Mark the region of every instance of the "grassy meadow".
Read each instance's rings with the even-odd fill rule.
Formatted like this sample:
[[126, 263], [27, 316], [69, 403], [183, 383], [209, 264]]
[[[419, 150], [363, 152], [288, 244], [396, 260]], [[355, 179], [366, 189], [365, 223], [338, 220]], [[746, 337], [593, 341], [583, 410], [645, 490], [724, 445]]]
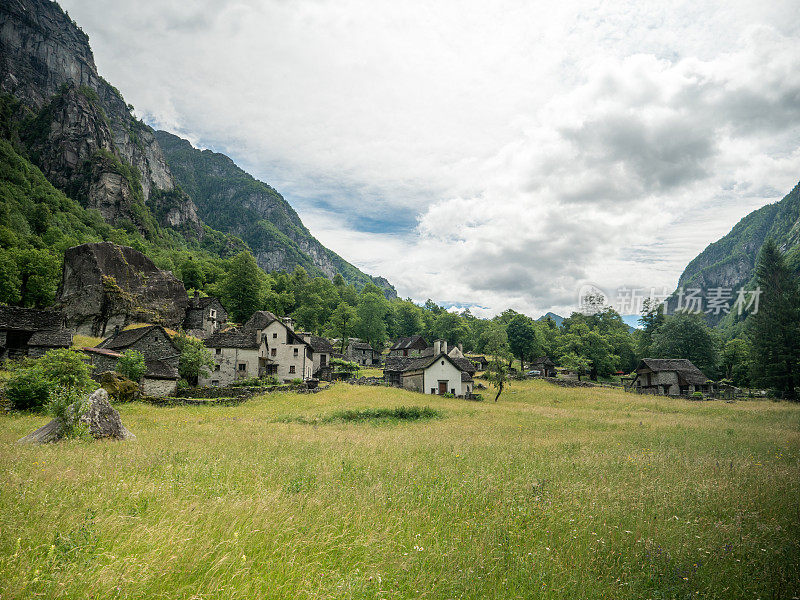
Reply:
[[[273, 394], [233, 407], [156, 407], [137, 403], [118, 406], [125, 425], [139, 437], [133, 442], [69, 441], [42, 447], [20, 447], [14, 441], [45, 422], [46, 417], [14, 414], [0, 417], [0, 598], [167, 598], [171, 599], [312, 598], [791, 598], [800, 596], [800, 406], [763, 401], [728, 404], [634, 396], [612, 389], [565, 389], [541, 381], [514, 382], [497, 404], [431, 397], [393, 389], [337, 385], [315, 395]], [[420, 418], [370, 418], [401, 407], [431, 408], [435, 411], [394, 411]]]

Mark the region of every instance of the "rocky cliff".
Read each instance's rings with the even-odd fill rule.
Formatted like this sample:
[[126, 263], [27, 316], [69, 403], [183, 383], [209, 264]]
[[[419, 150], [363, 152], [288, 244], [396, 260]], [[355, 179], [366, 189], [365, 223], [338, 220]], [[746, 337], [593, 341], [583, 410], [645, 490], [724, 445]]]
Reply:
[[[763, 207], [745, 216], [726, 236], [711, 244], [689, 263], [679, 279], [678, 288], [690, 289], [699, 287], [707, 296], [709, 291], [719, 287], [732, 289], [735, 297], [736, 290], [750, 283], [754, 277], [755, 265], [758, 253], [766, 239], [773, 238], [787, 255], [789, 263], [800, 273], [800, 183], [780, 201]], [[706, 316], [711, 324], [715, 324], [722, 320], [724, 314]], [[669, 306], [674, 306], [674, 298]]]
[[[90, 208], [97, 208], [106, 220], [113, 223], [123, 218], [132, 221], [144, 234], [151, 226], [142, 209], [155, 193], [161, 202], [162, 225], [182, 228], [197, 235], [202, 234], [202, 226], [190, 197], [175, 189], [174, 180], [151, 129], [132, 115], [121, 94], [98, 74], [87, 37], [56, 3], [46, 0], [6, 0], [0, 6], [0, 91], [13, 99], [8, 112], [18, 131], [15, 141], [22, 144], [28, 155], [54, 185]], [[163, 206], [166, 197], [170, 205]]]
[[62, 281], [56, 300], [56, 307], [64, 312], [68, 326], [81, 334], [96, 336], [107, 336], [117, 325], [121, 328], [136, 322], [156, 323], [175, 329], [182, 325], [188, 303], [188, 298], [183, 284], [169, 272], [158, 269], [152, 261], [143, 254], [132, 248], [107, 242], [85, 244], [68, 249], [65, 254]]
[[325, 276], [331, 278], [339, 272], [348, 282], [360, 285], [371, 282], [383, 289], [389, 299], [397, 296], [393, 286], [384, 278], [368, 276], [320, 243], [306, 228], [297, 214], [280, 193], [266, 183], [259, 181], [241, 169], [226, 155], [192, 147], [188, 141], [164, 131], [156, 131], [156, 138], [163, 150], [170, 168], [180, 186], [193, 198], [203, 221], [214, 228], [241, 237], [250, 247], [260, 266], [267, 271], [291, 271], [301, 266], [313, 276]]

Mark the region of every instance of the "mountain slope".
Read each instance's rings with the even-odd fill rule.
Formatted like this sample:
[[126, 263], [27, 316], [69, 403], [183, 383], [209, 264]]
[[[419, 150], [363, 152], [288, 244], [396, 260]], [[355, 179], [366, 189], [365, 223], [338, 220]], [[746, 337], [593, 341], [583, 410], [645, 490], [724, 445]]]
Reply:
[[[753, 279], [756, 259], [759, 251], [766, 239], [773, 238], [787, 255], [790, 264], [796, 271], [800, 271], [800, 182], [790, 193], [778, 202], [764, 206], [742, 218], [726, 236], [711, 244], [689, 263], [679, 279], [678, 288], [690, 289], [699, 287], [707, 294], [709, 290], [720, 287], [732, 289], [734, 294]], [[709, 322], [716, 324], [722, 319], [723, 315], [708, 314]]]
[[301, 266], [313, 276], [323, 275], [330, 278], [339, 272], [349, 282], [361, 285], [370, 281], [384, 289], [388, 297], [397, 297], [394, 289], [385, 279], [368, 276], [317, 241], [304, 225], [295, 211], [277, 191], [267, 184], [257, 180], [241, 169], [226, 155], [192, 147], [188, 141], [165, 131], [156, 131], [156, 138], [164, 152], [169, 166], [181, 188], [187, 192], [194, 201], [202, 220], [215, 229], [241, 237], [250, 247], [260, 266], [267, 271], [291, 271]]

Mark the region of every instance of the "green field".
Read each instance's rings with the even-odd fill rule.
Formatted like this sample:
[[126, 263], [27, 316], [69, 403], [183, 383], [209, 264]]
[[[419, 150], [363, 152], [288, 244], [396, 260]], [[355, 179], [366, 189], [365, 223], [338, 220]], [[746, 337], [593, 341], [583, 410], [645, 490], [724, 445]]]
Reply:
[[[564, 389], [541, 381], [514, 382], [498, 403], [436, 398], [392, 389], [336, 385], [316, 395], [275, 394], [232, 407], [155, 407], [138, 403], [119, 406], [125, 425], [139, 437], [134, 443], [69, 441], [43, 447], [20, 447], [13, 442], [47, 420], [39, 415], [0, 416], [0, 598], [175, 598], [196, 599], [283, 598], [791, 598], [800, 596], [800, 406], [762, 401], [730, 404], [634, 396], [610, 389]], [[414, 420], [370, 419], [380, 411], [356, 413], [366, 418], [353, 420], [336, 416], [341, 410], [392, 408], [431, 406], [439, 416]]]

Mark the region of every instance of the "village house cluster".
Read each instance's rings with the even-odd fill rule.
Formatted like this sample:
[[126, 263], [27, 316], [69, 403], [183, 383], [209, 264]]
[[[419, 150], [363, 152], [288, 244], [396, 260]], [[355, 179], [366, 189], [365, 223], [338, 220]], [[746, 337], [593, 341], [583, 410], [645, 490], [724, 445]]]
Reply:
[[[189, 299], [182, 328], [186, 334], [202, 339], [212, 358], [214, 365], [197, 382], [200, 386], [225, 387], [248, 380], [271, 378], [280, 383], [318, 379], [330, 381], [334, 375], [331, 360], [338, 359], [355, 363], [362, 367], [383, 367], [383, 383], [424, 394], [471, 398], [475, 391], [474, 374], [489, 367], [485, 356], [466, 357], [461, 346], [439, 339], [430, 344], [420, 335], [401, 338], [393, 343], [386, 354], [362, 340], [331, 340], [295, 330], [292, 320], [267, 311], [256, 311], [244, 325], [229, 325], [227, 312], [217, 298], [195, 295]], [[143, 394], [151, 396], [166, 396], [175, 393], [178, 385], [180, 353], [173, 339], [174, 333], [159, 325], [142, 324], [122, 330], [118, 327], [94, 347], [80, 347], [96, 373], [114, 370], [120, 357], [128, 350], [138, 350], [145, 359], [146, 371], [140, 383]], [[0, 360], [39, 357], [52, 348], [72, 347], [74, 331], [67, 327], [64, 315], [59, 311], [0, 306]], [[660, 359], [644, 358], [625, 387], [637, 393], [682, 396], [713, 391], [712, 384], [698, 368], [686, 359]], [[528, 376], [557, 377], [556, 364], [545, 355], [530, 362]]]

